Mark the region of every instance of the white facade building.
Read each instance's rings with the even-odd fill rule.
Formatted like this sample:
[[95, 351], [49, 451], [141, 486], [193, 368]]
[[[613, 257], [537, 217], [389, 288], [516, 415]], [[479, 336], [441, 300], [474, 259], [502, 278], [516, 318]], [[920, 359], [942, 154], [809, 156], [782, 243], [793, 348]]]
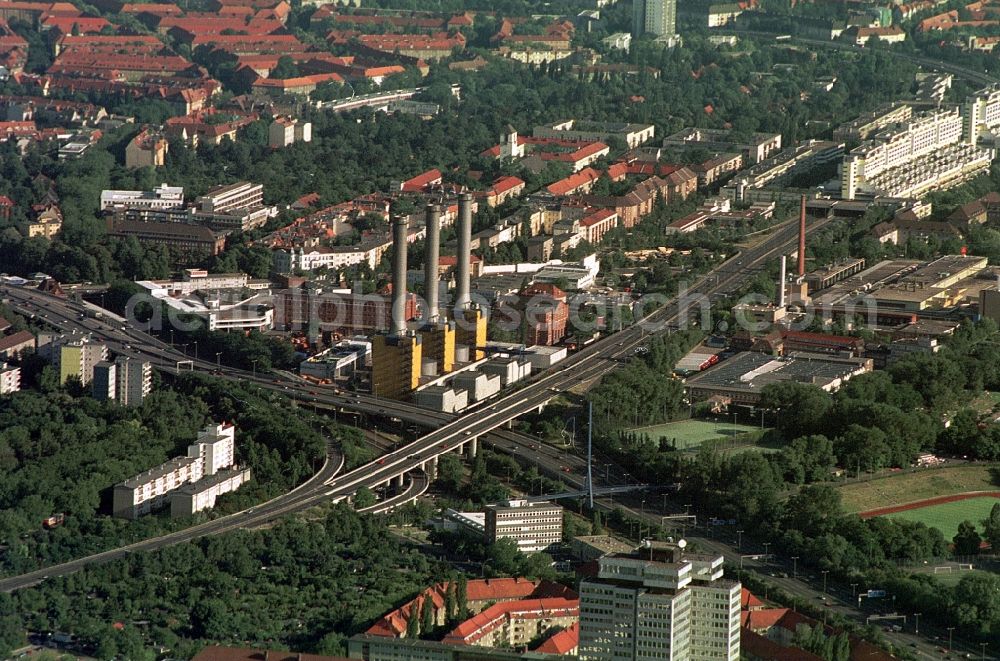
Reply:
[[879, 194], [898, 197], [916, 195], [945, 186], [988, 166], [993, 152], [979, 149], [964, 138], [963, 119], [957, 108], [932, 110], [915, 116], [900, 125], [879, 132], [845, 156], [841, 168], [841, 196], [845, 199], [854, 199], [860, 194], [872, 195]]
[[501, 539], [511, 539], [515, 541], [520, 552], [528, 554], [548, 550], [562, 541], [563, 508], [556, 504], [544, 502], [532, 503], [526, 500], [512, 500], [505, 503], [486, 506], [485, 533], [487, 543], [492, 544]]
[[184, 187], [172, 187], [164, 183], [150, 191], [114, 190], [103, 190], [101, 196], [100, 207], [102, 211], [119, 206], [125, 206], [133, 208], [160, 210], [164, 209], [181, 208], [184, 203]]
[[250, 479], [250, 469], [235, 467], [223, 470], [213, 476], [204, 478], [195, 483], [184, 485], [170, 495], [169, 501], [171, 517], [188, 516], [200, 511], [213, 508], [219, 496], [236, 490]]
[[138, 407], [150, 392], [152, 385], [152, 366], [150, 362], [120, 355], [115, 362], [116, 370], [115, 397], [122, 406]]
[[0, 395], [6, 395], [20, 390], [20, 380], [21, 372], [19, 367], [9, 365], [5, 363], [0, 363]]
[[722, 578], [724, 557], [686, 554], [684, 540], [675, 544], [646, 540], [635, 553], [613, 554], [600, 558], [597, 578], [583, 580], [580, 587], [580, 619], [579, 660], [584, 661], [693, 661], [712, 660], [737, 661], [740, 657], [740, 583]]
[[[117, 517], [133, 519], [166, 506], [177, 490], [188, 485], [196, 486], [183, 497], [198, 505], [204, 502], [195, 497], [199, 494], [208, 493], [204, 498], [214, 503], [215, 497], [221, 493], [216, 485], [226, 484], [222, 477], [200, 485], [201, 478], [213, 478], [234, 465], [234, 453], [235, 429], [232, 424], [211, 425], [200, 431], [197, 441], [188, 448], [187, 456], [178, 457], [116, 485], [113, 494], [113, 514]], [[249, 472], [242, 478], [238, 479], [237, 487], [249, 478]], [[180, 509], [185, 510], [188, 505], [179, 505]]]

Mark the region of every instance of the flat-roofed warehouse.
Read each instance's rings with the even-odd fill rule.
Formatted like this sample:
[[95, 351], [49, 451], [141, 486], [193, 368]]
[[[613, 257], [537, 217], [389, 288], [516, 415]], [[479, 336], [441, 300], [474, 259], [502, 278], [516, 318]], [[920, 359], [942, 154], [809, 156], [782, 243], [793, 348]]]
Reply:
[[789, 381], [814, 385], [828, 392], [833, 392], [852, 377], [871, 371], [873, 365], [871, 359], [857, 358], [845, 358], [821, 354], [796, 352], [782, 358], [754, 352], [742, 352], [707, 370], [686, 379], [685, 385], [691, 402], [703, 401], [714, 397], [726, 400], [730, 403], [755, 404], [759, 402], [763, 388], [771, 384]]

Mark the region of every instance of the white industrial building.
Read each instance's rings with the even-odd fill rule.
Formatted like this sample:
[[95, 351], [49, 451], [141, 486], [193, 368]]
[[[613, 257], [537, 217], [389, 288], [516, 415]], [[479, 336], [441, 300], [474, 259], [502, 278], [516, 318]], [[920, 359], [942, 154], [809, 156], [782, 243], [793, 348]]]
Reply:
[[502, 387], [507, 387], [531, 375], [531, 364], [526, 358], [517, 356], [508, 357], [494, 358], [487, 361], [479, 367], [479, 371], [488, 375], [495, 375], [500, 377]]
[[454, 413], [462, 410], [468, 406], [469, 400], [467, 391], [442, 385], [425, 387], [416, 391], [413, 396], [414, 401], [417, 405], [437, 411], [449, 413]]
[[502, 388], [501, 376], [497, 374], [485, 374], [481, 372], [471, 370], [456, 374], [451, 381], [454, 387], [466, 391], [470, 402], [476, 402], [481, 401], [499, 393]]

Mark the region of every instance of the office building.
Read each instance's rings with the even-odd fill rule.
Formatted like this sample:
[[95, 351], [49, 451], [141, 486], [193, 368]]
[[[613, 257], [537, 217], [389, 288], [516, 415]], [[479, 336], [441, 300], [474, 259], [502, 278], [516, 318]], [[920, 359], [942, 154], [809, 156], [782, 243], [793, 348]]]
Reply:
[[580, 582], [580, 630], [578, 655], [581, 661], [698, 661], [712, 659], [736, 661], [740, 658], [740, 624], [741, 584], [723, 577], [724, 556], [687, 553], [684, 539], [676, 543], [647, 541], [633, 553], [614, 553], [600, 558], [597, 577]]
[[633, 36], [638, 37], [648, 33], [661, 37], [676, 35], [676, 0], [633, 0]]
[[526, 500], [512, 500], [505, 503], [490, 505], [486, 507], [486, 542], [492, 544], [505, 538], [514, 540], [521, 553], [533, 553], [548, 550], [562, 541], [562, 529], [563, 507], [550, 503], [531, 503]]

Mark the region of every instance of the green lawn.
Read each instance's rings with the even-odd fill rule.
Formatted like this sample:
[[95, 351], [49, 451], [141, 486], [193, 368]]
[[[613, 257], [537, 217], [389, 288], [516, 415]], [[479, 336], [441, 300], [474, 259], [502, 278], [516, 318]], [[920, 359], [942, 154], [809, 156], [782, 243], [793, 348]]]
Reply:
[[748, 433], [761, 431], [759, 427], [728, 422], [721, 420], [717, 422], [709, 420], [687, 420], [677, 422], [638, 428], [628, 430], [634, 433], [645, 434], [654, 440], [664, 438], [676, 441], [677, 448], [682, 450], [695, 449], [707, 441], [737, 437]]
[[900, 473], [856, 483], [849, 483], [839, 488], [845, 510], [849, 512], [863, 512], [878, 508], [922, 500], [938, 496], [977, 491], [996, 490], [997, 486], [993, 479], [991, 467], [982, 465], [924, 469], [910, 473]]
[[891, 518], [922, 522], [928, 526], [938, 528], [947, 540], [951, 540], [957, 532], [959, 524], [965, 520], [973, 521], [981, 533], [982, 529], [981, 521], [988, 516], [992, 508], [1000, 499], [989, 497], [977, 497], [954, 502], [940, 504], [886, 515]]
[[978, 574], [986, 574], [990, 573], [977, 570], [960, 570], [955, 568], [949, 573], [943, 573], [921, 572], [933, 577], [938, 582], [942, 585], [948, 587], [953, 587], [959, 583], [962, 578]]

